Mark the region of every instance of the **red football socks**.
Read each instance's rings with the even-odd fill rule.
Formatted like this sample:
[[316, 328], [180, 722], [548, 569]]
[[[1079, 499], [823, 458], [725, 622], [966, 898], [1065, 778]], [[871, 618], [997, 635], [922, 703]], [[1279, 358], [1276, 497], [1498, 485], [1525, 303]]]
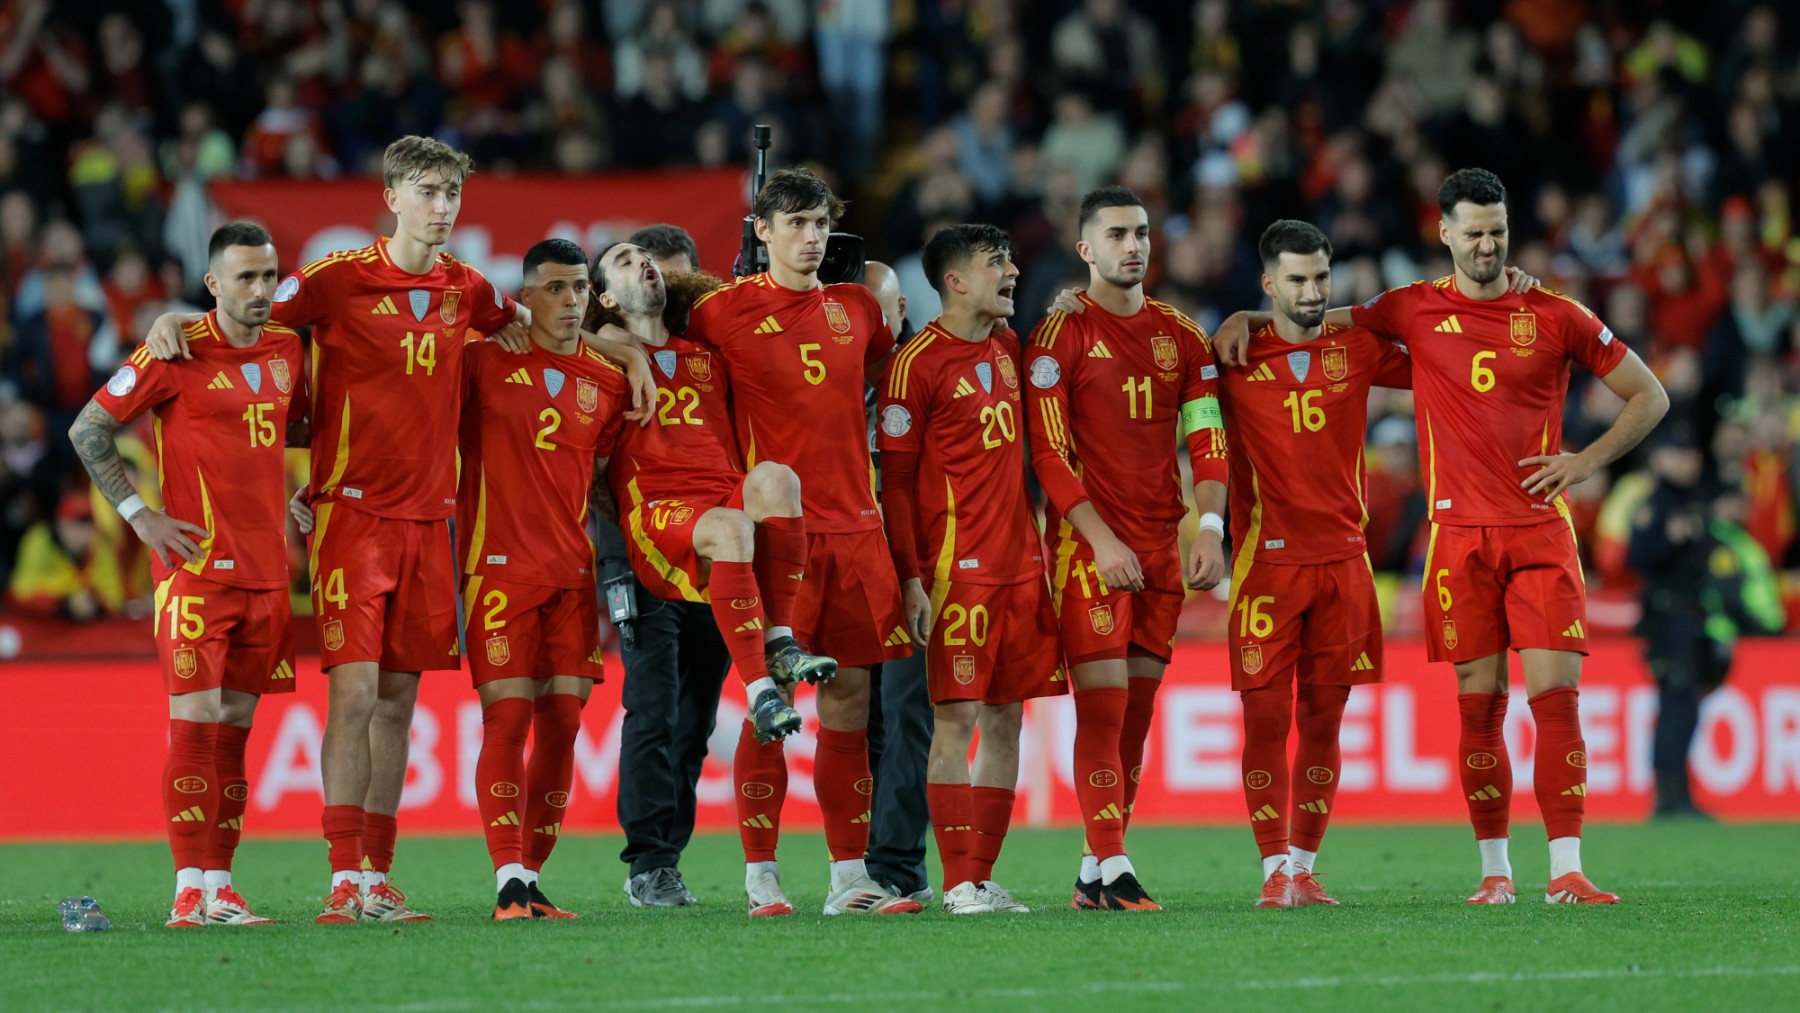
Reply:
[[1290, 844], [1306, 851], [1317, 852], [1327, 828], [1338, 785], [1341, 762], [1339, 736], [1342, 717], [1350, 692], [1349, 686], [1301, 684], [1295, 717], [1299, 743], [1294, 758], [1290, 785], [1292, 796]]
[[1586, 790], [1587, 756], [1579, 722], [1578, 689], [1571, 687], [1548, 690], [1528, 699], [1536, 726], [1534, 787], [1549, 838], [1580, 837], [1583, 825]]
[[241, 838], [243, 819], [247, 806], [248, 790], [246, 775], [245, 751], [250, 728], [220, 723], [217, 727], [214, 752], [214, 767], [220, 786], [220, 798], [217, 816], [211, 837], [205, 869], [229, 871]]
[[497, 700], [482, 709], [483, 737], [475, 769], [477, 807], [494, 868], [523, 861], [521, 798], [526, 782], [525, 745], [532, 723], [534, 705], [530, 699], [512, 697]]
[[768, 622], [772, 626], [791, 627], [795, 606], [809, 552], [804, 517], [767, 517], [757, 525], [757, 541], [754, 564], [757, 583], [761, 590]]
[[539, 871], [562, 834], [562, 820], [570, 799], [574, 775], [574, 746], [580, 730], [584, 701], [575, 694], [554, 693], [538, 697], [534, 705], [532, 750], [525, 774], [526, 794], [523, 840], [524, 864], [528, 870]]
[[1016, 795], [1015, 790], [975, 785], [973, 789], [973, 824], [974, 836], [970, 856], [969, 878], [978, 885], [993, 878], [993, 868], [1001, 851], [1013, 812]]
[[1246, 802], [1254, 836], [1261, 854], [1265, 858], [1287, 853], [1289, 843], [1289, 765], [1287, 744], [1292, 723], [1292, 682], [1284, 678], [1261, 688], [1241, 692], [1244, 727], [1244, 743], [1241, 763]]
[[1153, 724], [1156, 696], [1161, 684], [1161, 679], [1141, 678], [1129, 678], [1128, 683], [1128, 701], [1123, 721], [1120, 740], [1121, 769], [1124, 775], [1124, 808], [1127, 825], [1133, 815], [1146, 753], [1147, 738]]
[[709, 581], [711, 607], [715, 622], [742, 681], [746, 686], [768, 675], [764, 651], [765, 610], [752, 564], [747, 562], [713, 561]]
[[866, 730], [840, 731], [822, 727], [817, 732], [814, 780], [829, 853], [832, 861], [863, 859], [866, 855], [869, 837], [870, 800], [872, 789]]
[[395, 854], [397, 836], [397, 816], [365, 810], [364, 817], [362, 844], [369, 870], [387, 875], [391, 870]]
[[1075, 691], [1076, 730], [1074, 741], [1074, 762], [1075, 786], [1090, 849], [1101, 860], [1125, 854], [1124, 779], [1121, 775], [1120, 738], [1129, 695], [1128, 689], [1106, 687]]
[[946, 891], [966, 881], [978, 882], [970, 869], [973, 841], [974, 799], [971, 784], [927, 783], [926, 790], [928, 807], [944, 876], [942, 889]]
[[328, 845], [328, 856], [332, 873], [360, 871], [363, 854], [362, 840], [365, 815], [361, 805], [328, 805], [323, 808], [322, 817], [323, 835]]
[[748, 721], [740, 724], [740, 737], [734, 759], [733, 776], [737, 814], [740, 822], [740, 835], [746, 863], [775, 861], [782, 807], [787, 793], [788, 775], [782, 744], [779, 740], [766, 744], [758, 743]]
[[171, 719], [169, 744], [162, 781], [164, 806], [171, 851], [176, 869], [203, 868], [217, 819], [220, 792], [214, 757], [217, 724]]
[[1509, 695], [1501, 693], [1462, 693], [1458, 695], [1461, 724], [1458, 768], [1476, 840], [1508, 837], [1509, 815], [1513, 784], [1512, 771], [1503, 733]]

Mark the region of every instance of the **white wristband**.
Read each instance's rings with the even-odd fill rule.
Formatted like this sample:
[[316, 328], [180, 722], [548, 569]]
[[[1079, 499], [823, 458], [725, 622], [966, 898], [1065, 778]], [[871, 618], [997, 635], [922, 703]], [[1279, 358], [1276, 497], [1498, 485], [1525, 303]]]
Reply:
[[147, 505], [140, 495], [133, 494], [118, 504], [116, 508], [124, 520], [131, 521], [135, 515], [147, 509]]
[[1200, 517], [1199, 524], [1200, 529], [1204, 531], [1211, 531], [1223, 537], [1224, 533], [1224, 524], [1223, 519], [1218, 513], [1207, 512]]

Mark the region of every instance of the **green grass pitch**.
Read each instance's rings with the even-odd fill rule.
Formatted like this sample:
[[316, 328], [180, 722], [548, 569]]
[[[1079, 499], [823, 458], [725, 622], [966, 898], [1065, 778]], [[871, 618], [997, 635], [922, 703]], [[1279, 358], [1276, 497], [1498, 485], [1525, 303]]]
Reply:
[[[479, 838], [401, 839], [397, 883], [438, 920], [427, 925], [319, 927], [310, 924], [322, 892], [324, 844], [310, 841], [247, 842], [238, 859], [238, 886], [279, 926], [252, 930], [163, 931], [172, 886], [166, 849], [158, 845], [0, 845], [0, 1009], [241, 1009], [768, 1008], [1171, 1009], [1690, 1010], [1787, 1007], [1800, 983], [1800, 832], [1793, 826], [1590, 827], [1585, 862], [1598, 883], [1625, 896], [1619, 908], [1550, 907], [1541, 901], [1547, 861], [1541, 839], [1520, 826], [1513, 854], [1521, 904], [1473, 910], [1460, 901], [1478, 882], [1467, 829], [1338, 827], [1327, 840], [1320, 866], [1343, 907], [1252, 911], [1258, 863], [1247, 829], [1136, 829], [1131, 838], [1141, 877], [1167, 909], [1161, 913], [1070, 912], [1066, 907], [1079, 844], [1074, 832], [1018, 832], [1009, 838], [999, 876], [1035, 913], [954, 919], [933, 908], [916, 917], [827, 919], [818, 913], [824, 891], [823, 845], [815, 835], [784, 840], [784, 879], [798, 915], [753, 922], [742, 914], [740, 856], [733, 835], [697, 838], [683, 869], [702, 906], [668, 911], [633, 910], [622, 895], [617, 837], [572, 837], [561, 843], [543, 882], [551, 898], [584, 916], [574, 923], [489, 923], [493, 879]], [[115, 924], [111, 933], [76, 936], [60, 930], [55, 900], [84, 892], [99, 898]]]

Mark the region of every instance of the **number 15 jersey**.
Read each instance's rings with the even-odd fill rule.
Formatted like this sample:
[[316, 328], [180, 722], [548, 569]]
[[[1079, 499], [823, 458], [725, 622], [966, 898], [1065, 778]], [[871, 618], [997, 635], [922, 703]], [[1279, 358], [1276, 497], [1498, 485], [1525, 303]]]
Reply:
[[499, 330], [515, 316], [515, 305], [472, 267], [441, 253], [427, 273], [414, 275], [393, 264], [385, 237], [365, 249], [335, 253], [306, 265], [283, 281], [274, 295], [273, 320], [286, 327], [313, 327], [309, 377], [312, 387], [311, 494], [393, 520], [439, 521], [454, 513], [456, 432], [461, 395], [462, 344]]

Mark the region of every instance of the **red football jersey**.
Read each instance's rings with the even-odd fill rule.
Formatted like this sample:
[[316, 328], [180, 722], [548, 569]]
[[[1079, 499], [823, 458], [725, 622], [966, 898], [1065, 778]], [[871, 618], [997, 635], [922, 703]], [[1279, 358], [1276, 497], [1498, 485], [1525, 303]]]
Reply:
[[1406, 345], [1414, 363], [1417, 429], [1431, 521], [1468, 527], [1539, 524], [1567, 509], [1560, 495], [1553, 504], [1526, 492], [1521, 484], [1535, 469], [1518, 466], [1519, 459], [1560, 453], [1563, 409], [1573, 360], [1602, 377], [1618, 365], [1629, 351], [1594, 314], [1578, 302], [1542, 288], [1493, 300], [1473, 300], [1456, 289], [1453, 276], [1393, 289], [1352, 310], [1353, 321], [1383, 337]]
[[1295, 345], [1282, 340], [1271, 323], [1250, 336], [1246, 368], [1224, 368], [1220, 380], [1221, 407], [1234, 447], [1230, 460], [1230, 517], [1236, 567], [1251, 563], [1310, 564], [1334, 562], [1366, 553], [1365, 477], [1363, 452], [1370, 387], [1411, 387], [1411, 366], [1405, 349], [1358, 328], [1324, 327], [1321, 336]]
[[[273, 324], [265, 326], [257, 343], [244, 349], [232, 346], [218, 330], [216, 311], [184, 328], [193, 359], [161, 362], [140, 346], [94, 397], [118, 421], [128, 424], [146, 411], [153, 412], [159, 483], [168, 515], [204, 527], [211, 535], [199, 543], [202, 558], [189, 564], [174, 557], [178, 566], [214, 582], [247, 589], [285, 588], [289, 579], [286, 537], [285, 430], [289, 422], [306, 417], [307, 393], [302, 369], [303, 347], [296, 332]], [[159, 583], [173, 571], [152, 556], [152, 569]]]
[[457, 506], [458, 552], [464, 574], [490, 576], [512, 582], [575, 589], [593, 586], [593, 551], [585, 530], [596, 458], [610, 455], [631, 398], [623, 373], [584, 345], [566, 356], [535, 347], [521, 355], [484, 341], [468, 348], [463, 364], [465, 394], [458, 441], [462, 459]]
[[841, 533], [881, 528], [875, 497], [864, 404], [865, 370], [890, 352], [895, 341], [872, 294], [860, 285], [840, 283], [797, 292], [779, 286], [765, 273], [740, 279], [702, 297], [693, 307], [687, 336], [715, 345], [732, 380], [735, 430], [746, 468], [764, 459], [788, 465], [799, 475], [808, 532]]
[[667, 499], [710, 502], [727, 498], [743, 480], [730, 409], [730, 387], [721, 357], [711, 346], [673, 335], [664, 346], [648, 349], [658, 384], [656, 414], [651, 425], [625, 425], [609, 466], [608, 480], [622, 512], [639, 503]]
[[452, 515], [455, 502], [455, 434], [460, 400], [462, 345], [500, 329], [515, 316], [515, 306], [473, 268], [441, 253], [430, 272], [416, 276], [392, 264], [385, 237], [369, 248], [335, 253], [306, 265], [285, 279], [274, 294], [273, 316], [285, 327], [313, 327], [309, 375], [312, 388], [312, 495], [399, 520], [438, 520]]
[[1150, 298], [1138, 313], [1124, 318], [1104, 310], [1084, 293], [1085, 313], [1053, 313], [1040, 322], [1027, 349], [1030, 405], [1027, 413], [1036, 473], [1048, 496], [1047, 531], [1080, 538], [1064, 520], [1069, 510], [1088, 499], [1117, 537], [1134, 550], [1159, 549], [1175, 538], [1185, 507], [1174, 449], [1184, 433], [1195, 480], [1227, 480], [1226, 443], [1217, 401], [1217, 365], [1211, 345], [1201, 328], [1170, 305]]
[[881, 450], [918, 453], [916, 499], [920, 545], [916, 549], [930, 579], [981, 584], [1012, 584], [1036, 578], [1042, 574], [1042, 548], [1027, 487], [1022, 425], [1018, 335], [1009, 329], [978, 342], [963, 341], [933, 321], [893, 358], [881, 383], [878, 444]]

